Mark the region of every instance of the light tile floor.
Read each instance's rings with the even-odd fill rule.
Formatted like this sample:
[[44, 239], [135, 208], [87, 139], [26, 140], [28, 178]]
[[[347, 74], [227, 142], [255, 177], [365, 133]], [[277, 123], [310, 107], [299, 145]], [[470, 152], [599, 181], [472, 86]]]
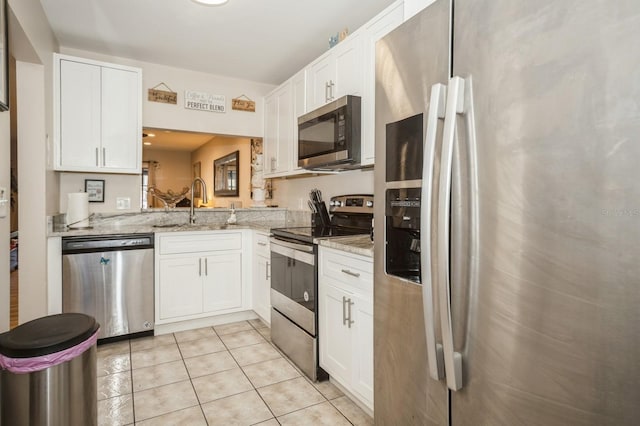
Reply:
[[373, 420], [330, 382], [312, 383], [270, 342], [270, 330], [261, 320], [251, 320], [165, 335], [124, 341], [98, 346], [98, 425], [179, 425], [183, 426], [214, 425], [373, 425]]

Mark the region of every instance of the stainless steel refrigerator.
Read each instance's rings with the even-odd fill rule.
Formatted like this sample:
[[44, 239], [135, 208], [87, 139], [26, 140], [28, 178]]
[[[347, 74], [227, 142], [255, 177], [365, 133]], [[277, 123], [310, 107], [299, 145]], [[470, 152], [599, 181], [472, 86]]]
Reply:
[[375, 282], [374, 293], [374, 411], [376, 425], [625, 425], [640, 422], [640, 49], [640, 3], [636, 0], [600, 1], [438, 0], [376, 44]]

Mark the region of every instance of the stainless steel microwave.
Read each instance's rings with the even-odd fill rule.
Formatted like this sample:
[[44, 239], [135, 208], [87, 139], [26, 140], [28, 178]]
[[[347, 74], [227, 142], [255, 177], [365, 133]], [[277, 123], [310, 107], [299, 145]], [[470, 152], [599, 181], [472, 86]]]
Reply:
[[331, 170], [357, 168], [360, 164], [361, 146], [361, 98], [357, 96], [347, 95], [302, 116], [298, 120], [298, 165], [306, 169], [319, 170]]

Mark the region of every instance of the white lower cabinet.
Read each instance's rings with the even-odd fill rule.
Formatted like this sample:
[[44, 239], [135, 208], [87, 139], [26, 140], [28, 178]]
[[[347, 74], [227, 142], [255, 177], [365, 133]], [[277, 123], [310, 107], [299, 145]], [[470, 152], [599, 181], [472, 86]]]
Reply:
[[264, 321], [270, 324], [270, 265], [270, 253], [269, 238], [268, 234], [258, 232], [254, 232], [252, 279], [252, 308]]
[[243, 291], [242, 232], [211, 231], [207, 232], [165, 233], [156, 234], [156, 322], [161, 324], [238, 311], [243, 309]]
[[320, 365], [331, 377], [365, 405], [373, 411], [373, 264], [370, 258], [320, 246], [319, 251], [318, 293], [319, 313], [319, 349]]

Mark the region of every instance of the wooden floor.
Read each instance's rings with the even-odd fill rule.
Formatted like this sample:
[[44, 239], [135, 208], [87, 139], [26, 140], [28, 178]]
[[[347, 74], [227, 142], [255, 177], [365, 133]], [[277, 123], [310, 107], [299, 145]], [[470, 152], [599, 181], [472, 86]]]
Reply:
[[18, 271], [17, 269], [10, 273], [10, 328], [15, 328], [18, 324]]

